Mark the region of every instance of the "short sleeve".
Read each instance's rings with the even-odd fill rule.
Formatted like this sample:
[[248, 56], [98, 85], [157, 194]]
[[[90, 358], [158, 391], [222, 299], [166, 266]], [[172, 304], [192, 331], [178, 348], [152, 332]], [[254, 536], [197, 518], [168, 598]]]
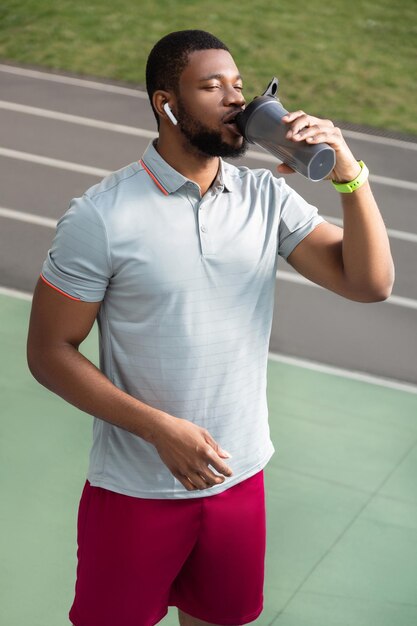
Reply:
[[281, 188], [281, 210], [278, 234], [278, 254], [286, 259], [300, 242], [309, 234], [321, 223], [325, 221], [318, 213], [317, 208], [304, 200], [299, 194], [284, 183]]
[[68, 210], [58, 223], [54, 239], [42, 269], [42, 278], [53, 287], [74, 299], [90, 302], [99, 302], [103, 300], [112, 273], [107, 233], [103, 220], [92, 200], [85, 194], [83, 197], [72, 200]]

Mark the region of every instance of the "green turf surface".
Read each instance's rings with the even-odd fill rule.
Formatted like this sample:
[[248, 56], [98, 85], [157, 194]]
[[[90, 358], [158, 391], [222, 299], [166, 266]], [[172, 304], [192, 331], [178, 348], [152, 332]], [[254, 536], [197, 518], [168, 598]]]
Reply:
[[[268, 542], [265, 611], [255, 623], [264, 626], [412, 626], [417, 623], [417, 600], [415, 585], [417, 578], [417, 395], [286, 365], [270, 361], [268, 389], [272, 435], [277, 451], [266, 471], [268, 519]], [[43, 389], [30, 377], [25, 364], [25, 339], [30, 304], [24, 301], [0, 295], [0, 455], [1, 523], [0, 548], [0, 623], [9, 626], [65, 626], [74, 586], [76, 510], [86, 471], [92, 420]], [[96, 335], [90, 336], [82, 350], [96, 361]], [[172, 609], [161, 624], [172, 626], [178, 622]]]
[[167, 32], [187, 28], [201, 28], [213, 32], [230, 46], [245, 79], [247, 97], [254, 97], [265, 87], [273, 74], [281, 78], [283, 103], [290, 109], [303, 108], [314, 114], [339, 120], [417, 134], [417, 119], [415, 114], [416, 84], [415, 78], [417, 6], [416, 0], [358, 0], [327, 2], [320, 0], [299, 1], [241, 0], [237, 2], [190, 0], [141, 0], [120, 0], [116, 3], [109, 0], [4, 0], [0, 5], [0, 58], [85, 74], [123, 80], [143, 85], [145, 60], [152, 45]]

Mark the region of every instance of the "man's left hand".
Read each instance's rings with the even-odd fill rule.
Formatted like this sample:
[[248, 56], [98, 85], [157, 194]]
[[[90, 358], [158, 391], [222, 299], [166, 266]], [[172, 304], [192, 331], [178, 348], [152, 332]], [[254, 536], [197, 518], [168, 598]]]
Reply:
[[[344, 139], [341, 130], [334, 126], [333, 122], [315, 117], [311, 116], [300, 110], [295, 112], [290, 112], [282, 118], [282, 121], [288, 125], [287, 139], [295, 142], [305, 141], [310, 144], [326, 143], [334, 149], [336, 154], [336, 163], [330, 177], [337, 182], [348, 182], [355, 179], [360, 172], [360, 167], [358, 163]], [[278, 166], [278, 171], [283, 174], [295, 172], [294, 170], [284, 163]]]

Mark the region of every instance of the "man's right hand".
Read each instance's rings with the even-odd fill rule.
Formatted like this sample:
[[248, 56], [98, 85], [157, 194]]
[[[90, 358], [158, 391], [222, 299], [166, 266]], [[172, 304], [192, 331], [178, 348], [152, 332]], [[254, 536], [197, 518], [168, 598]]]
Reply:
[[[169, 416], [165, 423], [159, 427], [151, 440], [161, 459], [171, 472], [188, 491], [201, 490], [223, 483], [225, 478], [232, 475], [232, 469], [221, 459], [230, 458], [230, 454], [223, 450], [220, 446], [211, 436], [208, 431], [184, 419]], [[220, 475], [216, 474], [209, 466], [215, 469]]]
[[[100, 306], [99, 302], [90, 303], [74, 301], [54, 290], [40, 279], [34, 294], [28, 342], [28, 358], [31, 372], [39, 382], [83, 411], [130, 432], [155, 445], [162, 460], [172, 473], [188, 491], [204, 489], [223, 483], [226, 477], [232, 475], [232, 471], [222, 459], [231, 457], [213, 439], [207, 431], [190, 422], [163, 412], [141, 402], [115, 386], [109, 379], [78, 351], [78, 347], [88, 335], [96, 317]], [[221, 475], [216, 474], [212, 468]]]

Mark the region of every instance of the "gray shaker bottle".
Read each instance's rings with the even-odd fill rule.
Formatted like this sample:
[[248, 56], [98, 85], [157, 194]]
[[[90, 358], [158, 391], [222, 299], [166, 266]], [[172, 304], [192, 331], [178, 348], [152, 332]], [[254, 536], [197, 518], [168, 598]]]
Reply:
[[278, 86], [278, 78], [273, 78], [266, 90], [261, 96], [255, 98], [234, 120], [239, 131], [248, 142], [257, 144], [312, 181], [319, 181], [328, 176], [335, 166], [335, 152], [328, 144], [324, 143], [311, 145], [304, 141], [298, 142], [293, 142], [284, 138], [288, 130], [288, 125], [281, 122], [281, 118], [288, 112], [276, 97]]

